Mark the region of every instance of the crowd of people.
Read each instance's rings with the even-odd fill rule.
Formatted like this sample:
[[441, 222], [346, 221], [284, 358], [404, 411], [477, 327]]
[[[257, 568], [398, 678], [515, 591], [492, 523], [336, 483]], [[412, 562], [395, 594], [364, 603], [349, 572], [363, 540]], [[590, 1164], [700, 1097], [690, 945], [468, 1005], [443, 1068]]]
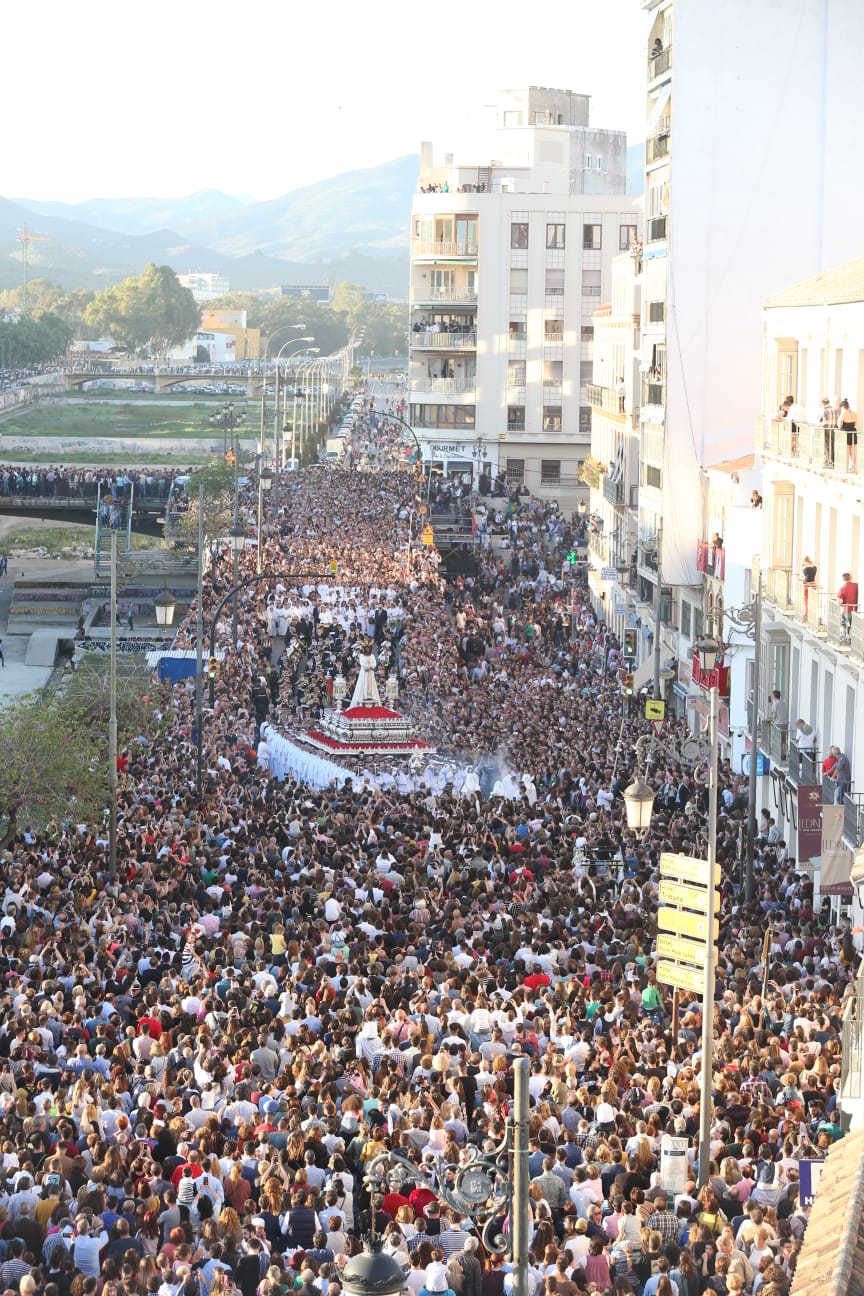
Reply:
[[168, 498], [175, 477], [182, 474], [166, 469], [149, 471], [132, 469], [124, 470], [107, 468], [96, 470], [91, 468], [56, 465], [31, 468], [5, 464], [0, 466], [0, 496], [30, 496], [44, 498], [76, 498], [95, 501], [101, 490], [102, 494], [111, 493], [119, 497], [127, 497], [133, 484], [136, 495], [159, 500]]
[[[530, 1291], [558, 1296], [594, 1291], [669, 1296], [743, 1292], [787, 1296], [809, 1214], [799, 1192], [800, 1165], [838, 1140], [839, 1015], [858, 963], [849, 929], [828, 924], [782, 842], [759, 836], [755, 901], [747, 906], [736, 883], [747, 789], [724, 765], [717, 845], [723, 876], [709, 1182], [697, 1188], [701, 1001], [683, 993], [674, 1034], [670, 996], [653, 971], [660, 852], [706, 852], [706, 789], [692, 771], [658, 757], [647, 772], [657, 796], [651, 827], [640, 839], [627, 832], [621, 794], [634, 772], [633, 743], [644, 723], [621, 703], [620, 650], [594, 609], [582, 576], [562, 563], [582, 524], [529, 497], [493, 502], [505, 534], [477, 551], [476, 573], [447, 581], [433, 550], [412, 545], [418, 479], [405, 467], [344, 472], [308, 469], [267, 499], [263, 564], [282, 576], [243, 588], [233, 644], [230, 599], [215, 629], [221, 659], [216, 704], [196, 733], [193, 681], [180, 681], [158, 737], [144, 734], [120, 756], [117, 879], [109, 877], [107, 832], [76, 822], [26, 828], [2, 853], [0, 1043], [0, 1290], [26, 1296], [339, 1296], [343, 1266], [371, 1230], [403, 1265], [411, 1295], [501, 1296], [512, 1287], [512, 1262], [484, 1244], [482, 1224], [439, 1203], [434, 1189], [448, 1166], [499, 1145], [513, 1101], [513, 1059], [530, 1058]], [[353, 642], [364, 635], [399, 674], [402, 706], [426, 740], [466, 763], [488, 758], [529, 778], [524, 799], [418, 786], [386, 791], [362, 776], [321, 789], [275, 779], [257, 753], [262, 722], [285, 732], [329, 698], [325, 682], [340, 667], [352, 685]], [[687, 1139], [689, 1172], [683, 1192], [669, 1194], [659, 1176], [663, 1134]], [[387, 1151], [398, 1151], [415, 1167], [415, 1179], [372, 1184], [366, 1171]], [[232, 580], [227, 553], [206, 577], [204, 629]], [[194, 646], [195, 609], [177, 630], [177, 647]], [[195, 794], [195, 743], [202, 739], [203, 795]]]

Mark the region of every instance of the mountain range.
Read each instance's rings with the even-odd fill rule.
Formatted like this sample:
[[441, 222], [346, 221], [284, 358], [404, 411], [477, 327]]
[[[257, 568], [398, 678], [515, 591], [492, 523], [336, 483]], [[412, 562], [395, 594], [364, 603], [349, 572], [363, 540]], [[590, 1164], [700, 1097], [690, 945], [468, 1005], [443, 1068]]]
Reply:
[[[409, 216], [419, 168], [418, 155], [407, 155], [375, 167], [344, 173], [266, 201], [231, 196], [208, 189], [182, 198], [92, 199], [78, 203], [0, 198], [0, 288], [17, 286], [22, 278], [20, 231], [26, 225], [34, 239], [28, 246], [28, 277], [44, 277], [66, 288], [103, 288], [141, 270], [149, 261], [170, 265], [179, 273], [191, 271], [224, 273], [235, 290], [265, 289], [281, 284], [349, 281], [362, 284], [370, 291], [404, 298], [407, 291]], [[634, 144], [628, 151], [628, 191], [637, 192], [643, 146]]]

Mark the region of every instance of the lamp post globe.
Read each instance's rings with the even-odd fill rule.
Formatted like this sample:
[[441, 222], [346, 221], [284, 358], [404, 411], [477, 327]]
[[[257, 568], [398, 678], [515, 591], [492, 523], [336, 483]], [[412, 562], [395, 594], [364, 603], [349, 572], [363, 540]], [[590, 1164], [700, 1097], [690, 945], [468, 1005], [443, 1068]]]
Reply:
[[652, 788], [637, 777], [623, 793], [628, 829], [640, 833], [646, 831], [650, 825], [655, 797]]
[[348, 1260], [341, 1274], [342, 1287], [351, 1296], [397, 1296], [405, 1290], [405, 1274], [402, 1267], [395, 1258], [383, 1252], [381, 1241], [368, 1239], [364, 1243], [364, 1251]]
[[154, 600], [154, 607], [156, 620], [158, 627], [168, 627], [172, 626], [176, 605], [176, 601], [166, 587]]

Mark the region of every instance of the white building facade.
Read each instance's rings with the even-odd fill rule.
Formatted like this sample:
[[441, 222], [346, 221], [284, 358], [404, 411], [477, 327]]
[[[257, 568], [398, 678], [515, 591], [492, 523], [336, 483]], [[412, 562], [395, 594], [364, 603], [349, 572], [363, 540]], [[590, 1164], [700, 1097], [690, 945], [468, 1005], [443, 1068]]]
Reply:
[[642, 0], [646, 17], [647, 97], [641, 359], [641, 445], [637, 589], [644, 618], [650, 622], [656, 593], [658, 551], [664, 593], [663, 657], [673, 656], [684, 602], [696, 608], [703, 602], [696, 543], [708, 541], [706, 465], [753, 452], [753, 414], [762, 393], [760, 306], [773, 291], [856, 254], [860, 233], [842, 209], [860, 205], [864, 179], [856, 168], [848, 198], [836, 193], [836, 177], [848, 173], [848, 159], [856, 154], [858, 54], [864, 44], [864, 8], [855, 0], [802, 0], [791, 22], [784, 0], [768, 0], [758, 5], [732, 0], [720, 11], [670, 0]]
[[432, 165], [431, 145], [422, 145], [420, 182], [412, 211], [410, 292], [409, 417], [425, 451], [446, 473], [505, 471], [512, 484], [526, 484], [534, 495], [555, 497], [570, 508], [587, 493], [579, 474], [590, 449], [590, 415], [584, 390], [592, 378], [593, 313], [609, 291], [611, 260], [638, 239], [637, 215], [624, 193], [626, 152], [624, 134], [589, 127], [587, 96], [535, 87], [501, 94], [491, 162], [484, 166]]
[[[824, 800], [843, 806], [836, 828], [848, 853], [846, 873], [864, 832], [864, 621], [856, 595], [846, 615], [843, 606], [864, 574], [864, 466], [843, 430], [833, 427], [833, 412], [845, 398], [854, 416], [864, 400], [864, 257], [770, 297], [764, 313], [764, 383], [758, 443], [763, 467], [762, 547], [764, 576], [763, 665], [759, 704], [761, 720], [760, 746], [772, 769], [760, 786], [761, 800], [782, 823], [791, 854], [801, 862], [823, 854], [800, 840], [800, 826], [809, 813], [805, 802], [823, 782], [821, 761], [832, 745], [841, 749], [851, 763], [851, 787], [838, 801], [836, 783], [824, 782]], [[788, 706], [790, 729], [770, 719], [771, 693], [776, 689]], [[842, 903], [851, 899], [852, 886], [826, 883], [817, 866], [815, 881]], [[802, 749], [794, 724], [799, 717], [814, 733]], [[780, 403], [789, 395], [795, 399], [787, 417], [778, 417]], [[863, 921], [859, 903], [856, 922]]]

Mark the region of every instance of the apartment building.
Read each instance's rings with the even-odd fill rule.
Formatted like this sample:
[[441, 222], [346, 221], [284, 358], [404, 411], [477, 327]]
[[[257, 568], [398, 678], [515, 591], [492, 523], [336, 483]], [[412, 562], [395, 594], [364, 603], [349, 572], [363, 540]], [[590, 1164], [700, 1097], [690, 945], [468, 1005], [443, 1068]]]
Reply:
[[[591, 491], [588, 520], [589, 582], [595, 609], [623, 642], [623, 630], [638, 623], [634, 610], [636, 566], [639, 451], [639, 344], [641, 257], [638, 245], [611, 261], [611, 301], [598, 307], [593, 317], [593, 381], [585, 388], [592, 419], [591, 455], [585, 461], [582, 474]], [[645, 659], [650, 645], [643, 642], [639, 656]]]
[[[856, 156], [858, 52], [864, 45], [864, 7], [855, 0], [802, 0], [792, 21], [782, 0], [757, 5], [731, 0], [721, 9], [667, 0], [641, 0], [646, 19], [647, 93], [640, 366], [640, 449], [636, 598], [639, 621], [653, 632], [659, 566], [663, 586], [661, 646], [664, 663], [691, 659], [693, 639], [685, 629], [704, 620], [706, 588], [697, 563], [698, 545], [709, 542], [706, 466], [753, 452], [753, 414], [761, 394], [761, 305], [771, 293], [857, 254], [861, 237], [842, 209], [860, 205], [864, 183], [859, 168], [851, 178], [852, 194], [839, 198], [836, 181], [849, 175], [849, 159]], [[675, 667], [680, 690], [667, 692], [682, 714], [698, 689], [687, 690]]]
[[587, 493], [579, 475], [590, 450], [590, 415], [585, 386], [592, 381], [593, 315], [599, 301], [608, 299], [611, 260], [638, 240], [637, 215], [625, 193], [626, 141], [623, 132], [594, 128], [589, 121], [589, 97], [564, 90], [534, 87], [500, 94], [488, 162], [455, 165], [451, 154], [435, 167], [431, 144], [422, 144], [420, 176], [411, 217], [409, 384], [410, 419], [425, 452], [447, 474], [506, 471], [510, 482], [527, 485], [534, 495], [554, 497], [571, 509]]
[[[856, 437], [835, 424], [851, 422], [864, 401], [864, 257], [769, 297], [764, 313], [764, 378], [758, 440], [763, 472], [762, 544], [764, 575], [760, 747], [771, 768], [760, 787], [762, 803], [773, 807], [790, 841], [790, 853], [803, 862], [822, 853], [817, 829], [815, 843], [801, 840], [801, 822], [812, 824], [813, 810], [829, 831], [829, 815], [837, 815], [834, 860], [845, 850], [845, 878], [822, 879], [822, 891], [849, 900], [852, 889], [848, 879], [853, 853], [861, 847], [864, 829], [864, 620], [855, 590], [864, 573], [864, 460], [859, 459]], [[832, 745], [839, 747], [851, 762], [851, 786], [837, 799], [837, 783], [823, 782], [821, 761]], [[789, 727], [771, 717], [771, 694], [776, 689], [788, 707]], [[801, 718], [812, 732], [802, 737], [794, 725]], [[821, 792], [828, 803], [838, 800], [842, 810], [823, 809]]]

